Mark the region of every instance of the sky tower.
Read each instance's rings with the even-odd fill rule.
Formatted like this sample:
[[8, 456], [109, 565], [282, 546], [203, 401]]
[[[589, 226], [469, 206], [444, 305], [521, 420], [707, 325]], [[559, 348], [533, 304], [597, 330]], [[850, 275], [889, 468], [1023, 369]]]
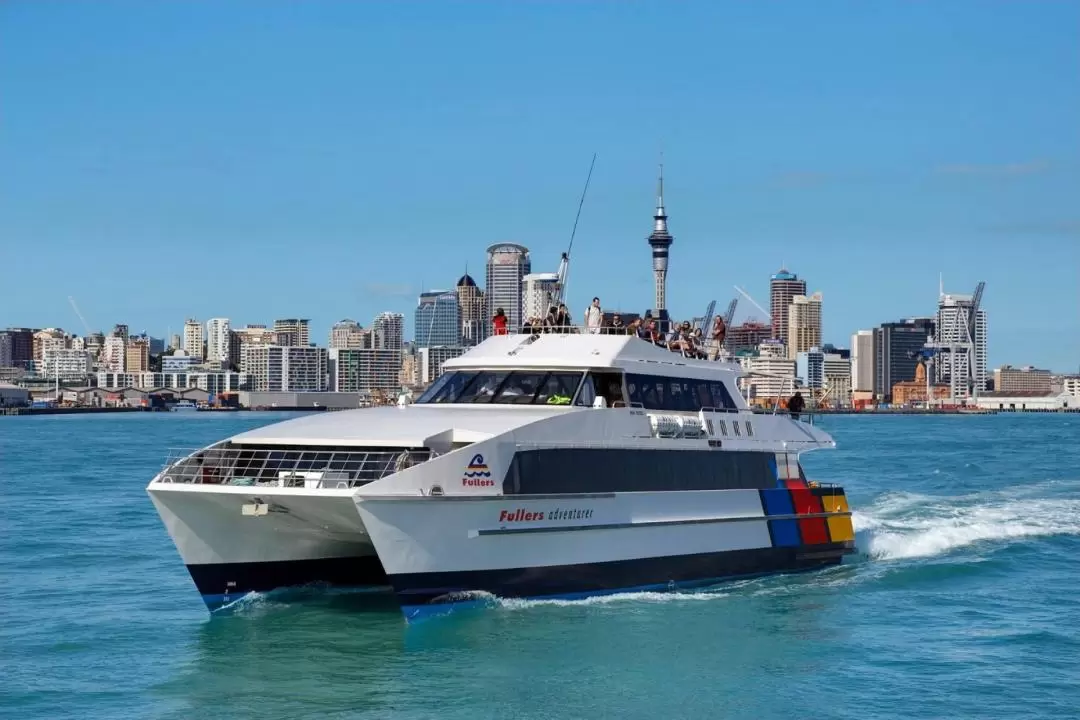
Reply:
[[660, 323], [666, 326], [667, 317], [666, 300], [666, 277], [668, 262], [669, 248], [673, 241], [673, 237], [669, 234], [667, 226], [667, 217], [664, 206], [663, 195], [663, 165], [661, 161], [659, 170], [657, 207], [654, 216], [654, 230], [648, 238], [648, 242], [652, 249], [653, 266], [655, 281], [655, 299], [654, 314]]

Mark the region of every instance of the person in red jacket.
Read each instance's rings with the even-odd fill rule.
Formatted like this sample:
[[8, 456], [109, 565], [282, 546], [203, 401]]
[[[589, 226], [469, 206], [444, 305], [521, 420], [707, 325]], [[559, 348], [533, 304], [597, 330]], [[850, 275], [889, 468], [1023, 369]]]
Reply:
[[504, 335], [508, 334], [508, 320], [502, 307], [496, 309], [495, 315], [492, 317], [493, 331], [493, 335]]

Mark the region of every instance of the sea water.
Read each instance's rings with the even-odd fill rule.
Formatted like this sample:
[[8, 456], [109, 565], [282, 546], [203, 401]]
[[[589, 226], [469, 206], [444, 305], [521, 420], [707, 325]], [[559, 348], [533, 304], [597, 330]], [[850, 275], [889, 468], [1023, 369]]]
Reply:
[[845, 484], [854, 512], [859, 555], [843, 566], [825, 571], [730, 583], [708, 591], [677, 594], [634, 593], [575, 602], [493, 601], [489, 607], [407, 626], [393, 605], [374, 610], [349, 593], [254, 596], [226, 616], [209, 617], [144, 489], [171, 446], [192, 447], [288, 416], [268, 413], [0, 417], [0, 714], [14, 718], [584, 718], [709, 718], [1076, 717], [1080, 692], [1080, 416], [1026, 415], [914, 417], [827, 417], [822, 423], [840, 447], [804, 456], [810, 478]]

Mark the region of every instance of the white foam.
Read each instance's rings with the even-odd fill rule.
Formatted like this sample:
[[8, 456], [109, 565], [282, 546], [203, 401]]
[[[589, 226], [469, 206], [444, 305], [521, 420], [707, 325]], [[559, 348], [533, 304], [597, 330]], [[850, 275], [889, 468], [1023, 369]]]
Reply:
[[602, 606], [625, 603], [652, 603], [695, 602], [716, 600], [729, 597], [730, 592], [710, 591], [680, 591], [670, 592], [639, 591], [616, 593], [586, 597], [578, 599], [527, 599], [495, 598], [494, 602], [498, 607], [510, 610], [519, 610], [546, 606], [553, 607], [579, 607]]
[[1028, 487], [1021, 491], [1011, 490], [952, 497], [936, 497], [909, 493], [889, 494], [873, 505], [852, 513], [859, 548], [873, 559], [884, 560], [936, 556], [983, 542], [1007, 542], [1022, 538], [1045, 537], [1061, 535], [1080, 535], [1080, 500], [1069, 497], [1028, 497], [1039, 489]]

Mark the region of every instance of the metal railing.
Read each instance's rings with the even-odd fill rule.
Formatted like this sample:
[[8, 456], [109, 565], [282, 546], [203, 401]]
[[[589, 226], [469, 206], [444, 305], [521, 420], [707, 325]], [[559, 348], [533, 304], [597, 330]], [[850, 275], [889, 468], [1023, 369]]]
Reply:
[[426, 448], [333, 448], [309, 449], [301, 447], [225, 445], [198, 450], [177, 448], [170, 450], [159, 482], [267, 487], [350, 488], [374, 481], [424, 462], [435, 455]]

